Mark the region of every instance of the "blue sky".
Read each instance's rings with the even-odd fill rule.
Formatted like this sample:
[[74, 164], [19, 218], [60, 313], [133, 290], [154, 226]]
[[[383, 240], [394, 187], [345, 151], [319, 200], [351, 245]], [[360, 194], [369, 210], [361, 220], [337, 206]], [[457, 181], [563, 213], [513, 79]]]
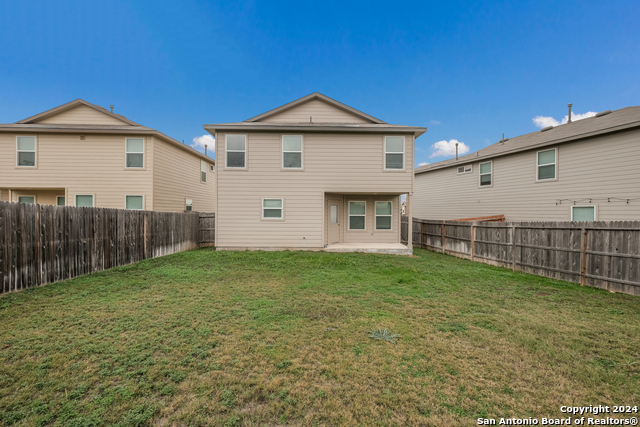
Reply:
[[537, 130], [532, 118], [542, 116], [562, 121], [570, 101], [576, 114], [640, 105], [640, 5], [639, 1], [432, 2], [262, 1], [258, 2], [152, 1], [58, 1], [2, 0], [0, 10], [0, 122], [13, 122], [77, 98], [104, 106], [114, 105], [117, 113], [188, 143], [205, 133], [201, 124], [240, 121], [316, 91], [391, 123], [429, 127], [427, 133], [416, 141], [416, 163], [440, 161], [448, 156], [433, 156], [438, 141], [461, 141], [474, 151], [499, 140], [503, 132], [508, 138]]

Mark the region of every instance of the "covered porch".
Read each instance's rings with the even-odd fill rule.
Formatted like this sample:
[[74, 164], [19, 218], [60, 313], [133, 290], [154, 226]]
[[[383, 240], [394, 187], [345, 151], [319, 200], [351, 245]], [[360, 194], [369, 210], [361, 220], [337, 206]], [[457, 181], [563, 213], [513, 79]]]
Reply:
[[0, 200], [21, 203], [29, 203], [53, 205], [66, 205], [66, 188], [50, 187], [10, 187], [8, 188], [0, 188]]
[[412, 255], [412, 247], [405, 243], [411, 239], [402, 239], [402, 202], [411, 198], [407, 193], [357, 193], [325, 193], [324, 250], [331, 252], [357, 252], [408, 255]]

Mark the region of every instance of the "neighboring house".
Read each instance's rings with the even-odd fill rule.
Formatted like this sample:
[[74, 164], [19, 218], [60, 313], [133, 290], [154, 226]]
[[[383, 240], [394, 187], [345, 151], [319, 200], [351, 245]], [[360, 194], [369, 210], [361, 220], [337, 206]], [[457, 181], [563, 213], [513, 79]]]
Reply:
[[103, 108], [79, 99], [12, 124], [0, 124], [0, 200], [17, 202], [74, 206], [87, 206], [181, 212], [187, 210], [213, 212], [215, 207], [215, 175], [214, 161], [193, 149], [155, 130], [138, 124]]
[[504, 140], [468, 155], [416, 168], [413, 217], [438, 220], [479, 217], [504, 214], [507, 221], [603, 221], [640, 220], [640, 107], [629, 107], [614, 111], [606, 111], [592, 117]]
[[401, 244], [400, 195], [408, 194], [409, 212], [413, 185], [414, 139], [425, 132], [425, 128], [389, 124], [318, 93], [317, 92], [242, 122], [207, 125], [203, 127], [216, 137], [216, 154], [219, 160], [217, 173], [216, 242], [217, 249], [310, 249], [379, 251], [393, 253], [411, 253], [411, 248]]

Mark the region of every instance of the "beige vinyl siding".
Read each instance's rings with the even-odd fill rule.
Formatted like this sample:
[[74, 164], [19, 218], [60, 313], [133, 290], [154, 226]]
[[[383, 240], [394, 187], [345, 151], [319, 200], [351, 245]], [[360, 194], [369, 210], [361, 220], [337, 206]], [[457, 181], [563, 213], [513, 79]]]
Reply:
[[0, 200], [3, 201], [9, 201], [9, 190], [5, 189], [0, 189]]
[[640, 131], [634, 130], [558, 145], [557, 158], [557, 181], [536, 182], [536, 154], [540, 149], [493, 158], [493, 187], [479, 188], [479, 162], [473, 162], [473, 173], [457, 175], [455, 166], [416, 175], [413, 217], [441, 220], [504, 214], [508, 221], [567, 221], [571, 219], [571, 202], [565, 201], [556, 205], [556, 199], [583, 200], [575, 206], [597, 205], [597, 220], [603, 221], [626, 220], [640, 220], [640, 200], [606, 202], [608, 198], [634, 199], [640, 196]]
[[44, 190], [40, 189], [34, 190], [25, 189], [23, 190], [13, 190], [11, 197], [13, 202], [18, 202], [18, 196], [35, 196], [35, 203], [40, 204], [57, 205], [57, 196], [63, 196], [64, 198], [65, 193], [64, 189], [56, 190]]
[[338, 108], [318, 99], [314, 99], [290, 109], [258, 121], [264, 122], [285, 123], [291, 123], [308, 122], [311, 116], [314, 123], [371, 123], [371, 122], [353, 114]]
[[[225, 156], [225, 134], [217, 134], [216, 152], [220, 165], [218, 169], [217, 231], [216, 244], [221, 247], [281, 247], [316, 248], [323, 247], [325, 241], [324, 232], [325, 193], [391, 193], [396, 194], [408, 193], [412, 190], [413, 168], [413, 135], [406, 135], [405, 171], [384, 171], [383, 134], [304, 133], [304, 171], [292, 170], [281, 170], [281, 133], [249, 133], [247, 140], [247, 170], [235, 170], [223, 168]], [[284, 220], [261, 220], [261, 202], [263, 198], [284, 198]]]
[[153, 138], [145, 136], [145, 169], [125, 169], [125, 138], [135, 135], [95, 135], [87, 134], [85, 140], [81, 140], [78, 134], [37, 134], [37, 168], [19, 168], [15, 167], [16, 157], [16, 134], [0, 133], [0, 185], [5, 189], [18, 190], [40, 188], [55, 188], [66, 189], [67, 204], [74, 205], [75, 194], [95, 194], [95, 206], [124, 209], [125, 205], [125, 195], [145, 195], [145, 209], [151, 209], [153, 205], [152, 185], [153, 163]]
[[[207, 183], [201, 183], [201, 158], [198, 157], [159, 139], [155, 139], [154, 150], [154, 175], [153, 179], [154, 195], [154, 210], [181, 212], [185, 210], [185, 199], [193, 199], [193, 211], [204, 212], [215, 212], [215, 173], [207, 169]], [[212, 165], [214, 161], [210, 159], [208, 164]]]
[[105, 125], [126, 125], [127, 123], [105, 114], [85, 105], [81, 105], [47, 118], [35, 121], [35, 123], [44, 124], [82, 124]]
[[[328, 200], [341, 200], [343, 208], [340, 220], [341, 243], [400, 243], [400, 225], [401, 219], [400, 196], [380, 196], [349, 194], [350, 195], [332, 194], [325, 194], [325, 218], [329, 215], [328, 208]], [[392, 201], [392, 230], [375, 230], [375, 201]], [[349, 201], [366, 201], [365, 230], [349, 230]], [[328, 228], [325, 223], [324, 232], [324, 244], [328, 243]]]

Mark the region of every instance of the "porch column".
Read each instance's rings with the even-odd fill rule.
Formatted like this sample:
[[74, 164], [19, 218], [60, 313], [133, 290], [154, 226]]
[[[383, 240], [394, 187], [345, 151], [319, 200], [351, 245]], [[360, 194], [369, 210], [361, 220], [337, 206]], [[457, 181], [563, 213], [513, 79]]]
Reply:
[[413, 251], [412, 234], [413, 223], [412, 218], [412, 193], [407, 193], [406, 200], [405, 214], [408, 218], [408, 238], [407, 245], [408, 249], [412, 252]]

